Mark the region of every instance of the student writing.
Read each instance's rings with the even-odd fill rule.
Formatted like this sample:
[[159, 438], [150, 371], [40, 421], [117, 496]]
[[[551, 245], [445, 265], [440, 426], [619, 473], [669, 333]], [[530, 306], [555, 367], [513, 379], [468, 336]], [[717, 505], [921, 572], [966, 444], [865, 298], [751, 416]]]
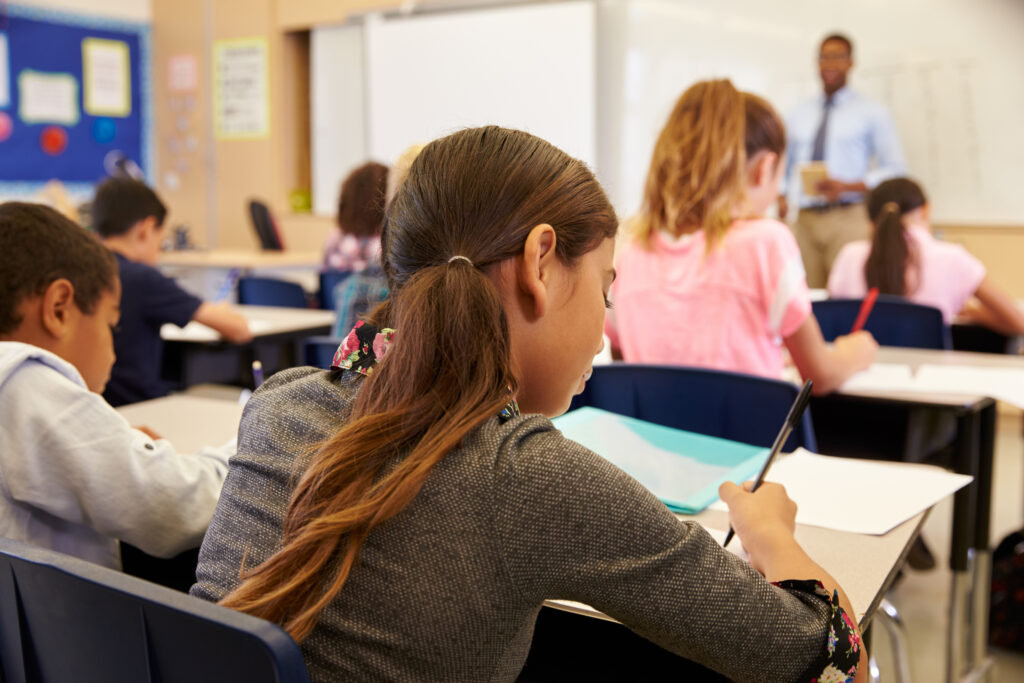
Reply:
[[562, 413], [585, 384], [602, 335], [617, 219], [597, 180], [583, 164], [527, 133], [490, 127], [464, 130], [431, 143], [418, 155], [387, 212], [382, 253], [392, 296], [338, 348], [334, 372], [302, 368], [278, 373], [254, 394], [242, 418], [239, 449], [201, 553], [193, 594], [282, 624], [301, 644], [313, 680], [514, 680], [525, 661], [537, 612], [546, 598], [584, 600], [662, 646], [740, 680], [810, 680], [831, 671], [853, 676], [864, 654], [845, 597], [830, 577], [792, 539], [795, 508], [780, 486], [768, 485], [751, 494], [729, 483], [720, 491], [754, 566], [723, 550], [699, 524], [680, 521], [634, 479], [554, 429], [548, 417]]
[[127, 178], [109, 178], [98, 186], [92, 207], [93, 227], [116, 257], [122, 286], [120, 327], [114, 336], [116, 361], [104, 396], [114, 407], [167, 395], [168, 389], [160, 376], [163, 343], [160, 334], [160, 327], [166, 323], [182, 326], [192, 320], [206, 324], [234, 343], [244, 343], [252, 339], [245, 317], [224, 305], [208, 303], [182, 289], [173, 279], [162, 274], [155, 266], [159, 258], [166, 208], [154, 191], [140, 181]]
[[[929, 204], [921, 187], [910, 178], [895, 178], [879, 184], [871, 193], [868, 200], [868, 211], [873, 231], [872, 240], [850, 243], [840, 251], [828, 282], [829, 296], [837, 298], [862, 298], [869, 288], [877, 287], [881, 293], [907, 297], [911, 301], [941, 309], [945, 323], [950, 325], [957, 314], [963, 312], [966, 317], [1003, 333], [1014, 335], [1024, 334], [1024, 314], [1012, 299], [988, 277], [984, 265], [961, 246], [937, 240], [931, 233]], [[971, 303], [971, 297], [977, 297], [977, 303]]]
[[611, 292], [614, 308], [605, 327], [615, 353], [628, 362], [692, 365], [776, 377], [784, 371], [784, 344], [804, 379], [813, 379], [816, 393], [826, 393], [839, 387], [850, 375], [870, 365], [878, 347], [865, 331], [838, 338], [829, 348], [813, 315], [799, 250], [788, 227], [763, 215], [777, 196], [786, 145], [783, 123], [769, 104], [757, 96], [737, 91], [728, 80], [697, 83], [681, 95], [656, 143], [646, 183], [643, 210], [632, 223], [633, 235], [617, 258], [618, 277]]
[[92, 235], [48, 207], [11, 202], [0, 206], [0, 535], [59, 551], [120, 570], [119, 538], [151, 554], [167, 558], [199, 545], [215, 506], [234, 444], [220, 449], [204, 449], [195, 455], [177, 454], [171, 444], [134, 428], [100, 396], [114, 362], [112, 331], [118, 324], [120, 287], [114, 256]]

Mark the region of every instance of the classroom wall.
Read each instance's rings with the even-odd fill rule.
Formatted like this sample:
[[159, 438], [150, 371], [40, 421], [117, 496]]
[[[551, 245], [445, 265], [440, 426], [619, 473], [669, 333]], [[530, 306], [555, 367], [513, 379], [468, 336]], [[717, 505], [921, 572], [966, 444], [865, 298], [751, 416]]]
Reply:
[[98, 15], [132, 21], [149, 22], [153, 13], [151, 0], [15, 0], [12, 4], [91, 15]]

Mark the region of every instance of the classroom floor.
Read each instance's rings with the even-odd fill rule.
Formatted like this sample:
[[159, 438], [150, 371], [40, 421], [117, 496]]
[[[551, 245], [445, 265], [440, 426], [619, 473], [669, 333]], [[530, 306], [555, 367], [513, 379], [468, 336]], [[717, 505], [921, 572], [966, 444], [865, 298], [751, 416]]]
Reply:
[[[903, 579], [889, 594], [889, 599], [900, 612], [906, 624], [909, 644], [912, 681], [937, 681], [945, 679], [946, 637], [949, 602], [950, 572], [944, 558], [948, 558], [952, 506], [951, 497], [934, 508], [925, 524], [923, 533], [938, 561], [936, 569], [926, 572], [917, 572], [908, 568]], [[998, 418], [991, 528], [993, 547], [1007, 534], [1024, 526], [1024, 441], [1020, 411], [1001, 410]], [[1024, 654], [1004, 650], [990, 649], [995, 662], [990, 681], [1024, 680]], [[891, 681], [895, 672], [888, 643], [881, 629], [874, 634], [873, 650], [878, 661], [882, 681]]]

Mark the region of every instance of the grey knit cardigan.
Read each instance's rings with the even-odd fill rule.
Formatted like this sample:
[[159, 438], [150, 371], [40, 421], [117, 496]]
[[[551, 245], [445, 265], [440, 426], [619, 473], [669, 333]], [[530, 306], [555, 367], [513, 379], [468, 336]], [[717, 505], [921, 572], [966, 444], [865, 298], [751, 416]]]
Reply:
[[[799, 680], [826, 649], [829, 606], [816, 596], [771, 585], [745, 562], [723, 549], [698, 524], [680, 521], [639, 483], [586, 448], [567, 439], [544, 417], [530, 414], [503, 422], [497, 417], [484, 422], [436, 466], [412, 504], [370, 533], [346, 585], [324, 612], [302, 648], [313, 681], [514, 681], [527, 657], [536, 616], [544, 599], [562, 598], [591, 604], [659, 645], [740, 681]], [[343, 425], [362, 377], [300, 368], [276, 374], [251, 399], [241, 420], [238, 454], [232, 461], [219, 503], [202, 547], [193, 595], [216, 602], [236, 586], [243, 557], [251, 568], [277, 550], [298, 459]]]

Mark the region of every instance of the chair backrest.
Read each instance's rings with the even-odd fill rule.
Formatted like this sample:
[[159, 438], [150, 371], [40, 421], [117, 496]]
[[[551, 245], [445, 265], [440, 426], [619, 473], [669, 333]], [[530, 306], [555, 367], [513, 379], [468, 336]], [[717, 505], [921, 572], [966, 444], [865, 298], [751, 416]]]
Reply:
[[351, 275], [353, 271], [343, 270], [328, 270], [319, 273], [319, 282], [318, 303], [320, 308], [326, 310], [334, 310], [336, 305], [334, 291], [337, 284], [341, 282]]
[[302, 286], [298, 283], [270, 278], [251, 276], [238, 278], [238, 304], [306, 308], [308, 304], [305, 291]]
[[280, 251], [284, 249], [284, 244], [276, 224], [266, 204], [258, 200], [250, 200], [249, 205], [249, 210], [254, 229], [256, 233], [262, 249], [267, 250]]
[[243, 681], [250, 683], [308, 683], [309, 678], [299, 647], [284, 630], [271, 623], [70, 556], [6, 539], [0, 539], [0, 669], [4, 683], [135, 683], [139, 681], [187, 681], [191, 683]]
[[329, 369], [335, 353], [343, 340], [343, 337], [327, 336], [312, 336], [306, 338], [303, 342], [303, 359], [305, 364], [311, 366], [322, 369]]
[[[889, 346], [935, 349], [952, 349], [951, 329], [945, 325], [941, 311], [936, 308], [912, 303], [901, 297], [883, 295], [878, 297], [864, 327], [881, 345]], [[859, 312], [862, 299], [830, 299], [812, 302], [812, 309], [827, 342], [839, 336], [849, 333]]]
[[[583, 393], [574, 398], [571, 408], [591, 406], [670, 427], [766, 447], [772, 445], [800, 388], [784, 381], [738, 373], [691, 367], [614, 363], [595, 367]], [[815, 452], [817, 446], [809, 408], [804, 414], [800, 424], [791, 434], [784, 447], [785, 452], [802, 446]]]

